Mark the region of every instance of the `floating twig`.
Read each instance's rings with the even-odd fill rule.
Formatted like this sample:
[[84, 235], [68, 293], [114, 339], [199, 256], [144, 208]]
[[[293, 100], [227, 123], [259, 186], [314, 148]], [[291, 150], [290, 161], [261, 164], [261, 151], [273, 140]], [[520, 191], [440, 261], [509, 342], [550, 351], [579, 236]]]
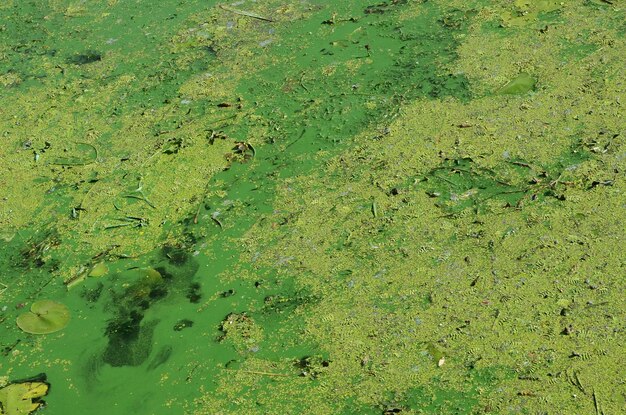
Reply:
[[112, 225], [106, 226], [104, 228], [105, 230], [118, 228], [132, 225], [129, 223], [125, 223], [123, 224]]
[[135, 199], [143, 201], [151, 207], [151, 208], [156, 209], [156, 207], [153, 203], [149, 201], [142, 191], [138, 191], [139, 195], [127, 194], [122, 197]]
[[148, 225], [148, 221], [146, 218], [132, 216], [128, 216], [121, 218], [115, 219], [124, 223], [109, 225], [104, 227], [105, 230], [118, 228], [127, 226], [140, 227], [144, 227]]
[[20, 342], [22, 340], [18, 338], [16, 341], [9, 345], [4, 347], [2, 350], [2, 355], [6, 357], [7, 356], [11, 353]]
[[63, 282], [63, 283], [66, 287], [68, 290], [75, 286], [76, 285], [82, 282], [86, 279], [87, 273], [84, 269], [79, 272], [73, 276]]
[[300, 78], [299, 83], [302, 88], [303, 88], [308, 94], [309, 90], [304, 83], [304, 79], [305, 73], [303, 72]]
[[585, 308], [589, 308], [596, 307], [604, 305], [609, 304], [609, 301], [601, 301], [603, 302], [595, 303], [588, 303], [585, 307]]
[[[97, 161], [98, 157], [98, 152], [97, 148], [93, 145], [89, 143], [77, 142], [76, 145], [84, 146], [89, 147], [93, 150], [93, 157], [89, 159], [90, 158], [72, 157], [64, 158], [60, 158], [50, 163], [54, 165], [69, 166], [83, 166], [91, 164]], [[38, 154], [36, 154], [36, 162], [38, 158]]]
[[595, 390], [595, 388], [592, 395], [593, 396], [593, 400], [596, 413], [596, 415], [603, 415], [604, 413], [601, 409], [598, 400]]
[[[143, 191], [143, 187], [142, 182], [143, 178], [141, 176], [139, 179], [139, 184], [137, 188], [130, 193], [125, 195], [123, 195], [123, 197], [136, 199], [144, 201], [147, 204], [154, 209], [156, 209], [156, 206], [151, 202], [150, 202], [146, 196]], [[137, 194], [132, 194], [135, 193]]]
[[501, 315], [500, 309], [496, 309], [495, 311], [494, 320], [492, 324], [492, 325], [491, 329], [494, 330], [499, 321], [500, 313]]
[[444, 181], [452, 185], [453, 186], [457, 186], [457, 184], [450, 180], [444, 177], [437, 175], [433, 173], [432, 176], [433, 177]]
[[212, 216], [211, 214], [211, 219], [216, 223], [221, 230], [223, 230], [223, 226], [222, 224], [217, 218], [215, 214], [213, 214]]
[[198, 219], [201, 208], [203, 203], [199, 203], [198, 208], [194, 216], [193, 221], [194, 224], [198, 224]]
[[570, 378], [570, 382], [586, 395], [587, 395], [587, 391], [585, 390], [584, 386], [581, 381], [576, 370], [572, 370], [572, 377]]
[[196, 363], [194, 367], [191, 370], [186, 378], [186, 382], [188, 383], [191, 382], [192, 378], [193, 375], [196, 370], [200, 365], [200, 363]]
[[290, 143], [285, 147], [285, 150], [289, 149], [292, 145], [296, 144], [304, 135], [306, 132], [306, 128], [304, 128], [298, 137]]
[[248, 143], [247, 144], [248, 146], [252, 152], [252, 156], [255, 157], [256, 155], [256, 151], [252, 144]]
[[220, 5], [220, 8], [233, 13], [244, 16], [256, 19], [269, 22], [274, 22], [275, 20], [260, 15], [252, 12], [237, 9], [229, 7], [230, 6]]
[[37, 298], [44, 288], [48, 286], [56, 277], [55, 275], [52, 275], [48, 280], [30, 295], [29, 295], [28, 299], [32, 299]]
[[251, 374], [267, 376], [282, 377], [289, 377], [294, 376], [290, 374], [280, 373], [270, 372], [260, 371], [244, 370], [226, 369], [226, 370], [234, 372], [244, 373]]
[[508, 163], [519, 166], [527, 168], [532, 169], [532, 166], [529, 164], [524, 162], [516, 161], [508, 161]]
[[81, 211], [85, 211], [85, 209], [79, 206], [77, 207], [72, 207], [71, 211], [70, 216], [72, 219], [79, 219], [80, 214], [78, 213]]

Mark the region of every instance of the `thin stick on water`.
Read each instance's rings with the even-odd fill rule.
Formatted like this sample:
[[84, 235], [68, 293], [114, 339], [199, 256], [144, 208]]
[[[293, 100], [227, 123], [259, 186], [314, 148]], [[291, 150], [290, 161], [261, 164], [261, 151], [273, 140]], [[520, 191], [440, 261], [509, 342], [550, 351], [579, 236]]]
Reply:
[[289, 377], [294, 375], [283, 373], [268, 372], [262, 371], [246, 370], [242, 370], [226, 369], [233, 372], [235, 372], [244, 373], [258, 375], [270, 376], [281, 377]]
[[229, 7], [230, 6], [220, 5], [220, 8], [231, 12], [240, 15], [260, 20], [270, 22], [274, 22], [274, 20], [257, 14], [255, 13], [237, 9]]

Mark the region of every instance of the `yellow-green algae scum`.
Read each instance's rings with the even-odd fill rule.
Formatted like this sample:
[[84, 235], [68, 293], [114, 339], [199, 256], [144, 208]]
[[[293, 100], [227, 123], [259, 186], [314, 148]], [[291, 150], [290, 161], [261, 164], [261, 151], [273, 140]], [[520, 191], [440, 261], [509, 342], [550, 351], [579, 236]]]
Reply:
[[[144, 1], [72, 2], [60, 0], [37, 3], [6, 1], [0, 6], [1, 106], [0, 244], [0, 373], [2, 385], [44, 372], [52, 386], [42, 413], [335, 414], [616, 414], [626, 412], [626, 371], [623, 367], [625, 267], [621, 246], [625, 238], [624, 53], [625, 15], [621, 1], [446, 1], [256, 2]], [[14, 319], [38, 299], [53, 299], [69, 306], [73, 319], [62, 332], [40, 336], [20, 332]]]

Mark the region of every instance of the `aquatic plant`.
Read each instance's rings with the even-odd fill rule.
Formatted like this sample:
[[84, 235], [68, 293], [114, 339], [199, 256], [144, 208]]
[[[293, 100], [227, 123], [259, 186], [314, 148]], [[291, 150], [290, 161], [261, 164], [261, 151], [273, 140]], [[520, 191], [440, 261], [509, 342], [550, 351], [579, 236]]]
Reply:
[[68, 309], [65, 305], [49, 300], [41, 300], [32, 304], [30, 311], [23, 313], [17, 317], [16, 322], [19, 328], [25, 332], [33, 334], [49, 334], [60, 330], [68, 325], [70, 318], [70, 313]]
[[516, 95], [523, 94], [530, 91], [534, 89], [536, 81], [532, 76], [527, 73], [520, 73], [519, 75], [510, 81], [499, 90], [499, 94], [503, 94]]

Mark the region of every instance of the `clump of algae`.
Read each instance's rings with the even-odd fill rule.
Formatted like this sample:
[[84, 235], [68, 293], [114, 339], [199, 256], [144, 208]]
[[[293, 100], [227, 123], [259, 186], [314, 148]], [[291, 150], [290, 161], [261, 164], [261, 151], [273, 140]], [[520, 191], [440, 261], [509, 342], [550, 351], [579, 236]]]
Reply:
[[[332, 160], [320, 174], [282, 180], [275, 210], [292, 218], [286, 225], [269, 219], [247, 235], [248, 249], [265, 267], [276, 268], [283, 278], [296, 276], [297, 284], [324, 300], [307, 311], [306, 330], [296, 335], [329, 351], [332, 361], [321, 379], [291, 378], [258, 382], [273, 366], [251, 359], [246, 371], [224, 373], [217, 393], [207, 393], [200, 412], [217, 413], [234, 401], [253, 414], [261, 403], [278, 412], [336, 413], [336, 404], [351, 398], [370, 407], [379, 407], [389, 393], [409, 392], [415, 385], [430, 385], [434, 394], [441, 385], [472, 390], [464, 381], [478, 369], [508, 368], [496, 377], [501, 390], [483, 389], [481, 408], [552, 406], [571, 412], [590, 412], [597, 395], [605, 411], [620, 406], [617, 398], [607, 395], [608, 385], [596, 375], [596, 367], [613, 367], [619, 353], [611, 331], [624, 312], [613, 307], [614, 293], [624, 289], [613, 277], [619, 270], [613, 247], [624, 221], [618, 215], [623, 185], [610, 170], [622, 169], [623, 140], [613, 137], [619, 129], [619, 58], [614, 45], [574, 63], [554, 53], [563, 37], [574, 35], [564, 24], [546, 32], [482, 33], [482, 24], [500, 20], [507, 6], [483, 8], [458, 51], [461, 58], [451, 70], [467, 74], [478, 99], [466, 104], [450, 100], [409, 102], [387, 137], [372, 144], [368, 134], [358, 137], [350, 151]], [[134, 111], [121, 117], [123, 135], [111, 136], [105, 121], [87, 120], [95, 130], [87, 141], [100, 148], [114, 142], [115, 157], [78, 169], [55, 168], [48, 177], [47, 185], [31, 190], [35, 202], [10, 200], [16, 208], [5, 217], [13, 225], [50, 216], [60, 221], [65, 238], [75, 229], [71, 210], [37, 197], [58, 182], [69, 185], [93, 178], [93, 167], [117, 168], [121, 176], [107, 177], [86, 190], [89, 211], [79, 213], [95, 252], [121, 241], [129, 254], [138, 254], [151, 247], [162, 223], [192, 212], [202, 196], [204, 180], [172, 161], [199, 162], [217, 161], [226, 147], [195, 157], [189, 154], [204, 143], [174, 104], [143, 113]], [[515, 207], [493, 199], [479, 200], [480, 191], [458, 195], [475, 200], [478, 207], [453, 214], [438, 208], [421, 181], [446, 162], [471, 158], [474, 171], [492, 171], [491, 176], [522, 187], [525, 176], [503, 166], [517, 161], [541, 182], [542, 171], [558, 165], [554, 186], [565, 200], [529, 196]], [[242, 75], [237, 69], [214, 77], [199, 75], [179, 89], [186, 98], [228, 100], [237, 98], [221, 85]], [[592, 39], [600, 48], [619, 37], [578, 5], [563, 7], [564, 20], [576, 27], [603, 27]], [[527, 72], [538, 78], [536, 91], [523, 96], [497, 97], [490, 96], [517, 74]], [[117, 218], [116, 205], [129, 214], [149, 218], [149, 226], [103, 229]], [[86, 92], [93, 84], [71, 83], [65, 106], [100, 101]], [[175, 131], [159, 130], [159, 137], [137, 143], [137, 137], [154, 137], [151, 127], [162, 121], [182, 126]], [[13, 147], [23, 158], [6, 157], [12, 167], [34, 154], [17, 140]], [[441, 368], [431, 359], [432, 344], [443, 351], [447, 361]], [[162, 151], [164, 144], [181, 139], [180, 151], [174, 156]], [[197, 37], [175, 50], [213, 45]], [[520, 22], [527, 26], [538, 25], [535, 9]], [[73, 120], [61, 111], [52, 113], [65, 126], [72, 125]], [[133, 79], [121, 77], [111, 88], [127, 88]], [[253, 53], [245, 47], [232, 55], [235, 62]], [[140, 187], [145, 200], [124, 197]], [[194, 57], [181, 55], [176, 63], [188, 66]], [[73, 138], [75, 134], [59, 127], [54, 132]], [[167, 192], [172, 179], [176, 187], [171, 200]], [[617, 368], [604, 371], [609, 377], [620, 375]], [[582, 395], [584, 399], [568, 401], [570, 394]], [[229, 39], [225, 24], [220, 26], [224, 39]], [[466, 3], [456, 1], [448, 7], [464, 7]], [[247, 70], [257, 61], [244, 59]], [[40, 137], [36, 149], [46, 146]], [[242, 18], [242, 25], [255, 26]]]
[[[2, 125], [5, 142], [0, 154], [3, 173], [0, 179], [0, 226], [17, 230], [38, 229], [53, 226], [60, 235], [60, 248], [72, 246], [71, 255], [63, 255], [57, 272], [68, 281], [81, 271], [71, 264], [83, 262], [84, 258], [104, 253], [131, 258], [148, 252], [160, 243], [167, 227], [200, 210], [205, 200], [214, 193], [208, 188], [211, 178], [229, 165], [225, 157], [237, 140], [256, 144], [265, 133], [267, 123], [250, 114], [252, 103], [240, 102], [235, 91], [238, 80], [265, 65], [263, 55], [248, 59], [258, 47], [256, 37], [265, 28], [250, 23], [248, 19], [237, 19], [237, 30], [226, 30], [226, 23], [234, 18], [213, 7], [210, 14], [202, 13], [188, 18], [184, 27], [164, 34], [165, 40], [158, 48], [164, 61], [156, 63], [154, 71], [132, 67], [146, 57], [131, 49], [113, 49], [96, 61], [83, 65], [62, 63], [64, 77], [58, 78], [59, 63], [47, 55], [33, 63], [44, 76], [40, 85], [18, 89], [21, 80], [17, 74], [3, 75], [0, 85], [7, 94], [1, 113], [3, 120], [13, 120]], [[51, 5], [47, 19], [81, 26], [64, 5]], [[80, 9], [98, 24], [110, 14]], [[287, 6], [273, 13], [287, 20], [296, 12]], [[237, 127], [245, 118], [252, 126], [242, 133]], [[170, 92], [168, 82], [177, 77], [184, 78]], [[232, 108], [217, 107], [223, 102], [240, 103]], [[87, 156], [74, 150], [81, 146], [90, 150]], [[203, 72], [195, 69], [199, 62], [207, 68]], [[107, 8], [119, 7], [113, 1]], [[169, 68], [175, 63], [176, 72]]]
[[[560, 11], [561, 22], [549, 31], [507, 29], [493, 33], [484, 24], [505, 12], [498, 6], [482, 9], [460, 47], [454, 69], [469, 76], [477, 98], [465, 104], [454, 100], [419, 100], [406, 106], [385, 137], [375, 142], [358, 136], [350, 150], [331, 160], [322, 172], [284, 179], [278, 190], [274, 212], [246, 236], [249, 251], [259, 266], [274, 268], [279, 275], [288, 276], [323, 300], [308, 310], [304, 338], [328, 351], [332, 363], [323, 376], [323, 387], [315, 387], [306, 398], [318, 404], [318, 413], [333, 413], [327, 404], [350, 397], [373, 408], [382, 404], [390, 393], [405, 392], [419, 384], [435, 395], [445, 388], [476, 393], [478, 414], [552, 409], [566, 413], [616, 412], [625, 404], [611, 380], [619, 377], [621, 353], [619, 323], [626, 314], [619, 296], [624, 291], [619, 254], [615, 249], [625, 224], [621, 199], [626, 183], [616, 174], [625, 168], [619, 101], [625, 98], [618, 71], [624, 39], [614, 27], [624, 13], [618, 12], [609, 24], [596, 25], [603, 17], [583, 5], [549, 6], [548, 11]], [[545, 197], [531, 192], [515, 207], [495, 199], [474, 199], [475, 205], [452, 215], [437, 206], [422, 183], [447, 160], [466, 160], [504, 182], [525, 187], [528, 172], [539, 182], [543, 171], [558, 171], [548, 184], [559, 197]], [[593, 26], [600, 31], [597, 51], [579, 60], [567, 60], [561, 40]], [[537, 89], [527, 95], [497, 95], [498, 88], [524, 71], [537, 78]], [[233, 392], [231, 383], [223, 379], [217, 395], [205, 396], [204, 403], [217, 409], [229, 395], [246, 397], [244, 385]], [[288, 396], [298, 389], [293, 382], [275, 382], [267, 388], [274, 396]], [[490, 372], [496, 385], [475, 381], [478, 371]], [[434, 344], [446, 359], [440, 366], [429, 355]], [[539, 13], [526, 16], [524, 24], [534, 24]], [[283, 215], [289, 215], [290, 222], [276, 227]], [[293, 260], [285, 264], [277, 260], [287, 257]]]

